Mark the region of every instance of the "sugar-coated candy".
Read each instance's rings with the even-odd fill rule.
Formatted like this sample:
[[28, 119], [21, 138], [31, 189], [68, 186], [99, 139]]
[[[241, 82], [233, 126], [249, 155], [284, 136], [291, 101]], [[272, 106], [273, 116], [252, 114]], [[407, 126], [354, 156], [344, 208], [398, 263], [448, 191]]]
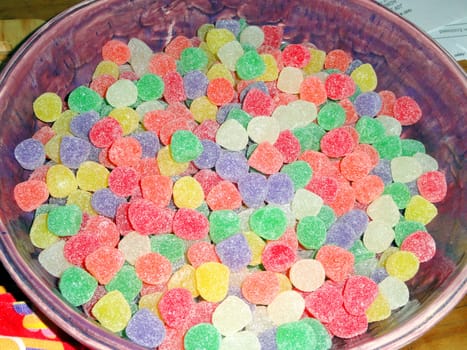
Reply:
[[248, 173], [248, 161], [242, 152], [233, 152], [225, 151], [221, 152], [215, 164], [215, 168], [218, 175], [225, 180], [237, 182], [244, 176]]
[[301, 317], [305, 309], [305, 302], [301, 294], [296, 291], [291, 290], [279, 293], [267, 307], [269, 317], [274, 324], [278, 326], [291, 322], [298, 321]]
[[131, 317], [125, 330], [125, 333], [128, 338], [137, 344], [147, 347], [156, 347], [161, 344], [165, 336], [165, 329], [163, 324], [160, 319], [148, 310], [143, 308], [138, 311]]
[[159, 253], [153, 252], [141, 256], [136, 259], [135, 264], [135, 271], [139, 279], [145, 283], [155, 285], [167, 282], [169, 279], [172, 272], [172, 267], [170, 261], [166, 257]]
[[312, 170], [308, 163], [304, 161], [299, 160], [283, 165], [280, 172], [288, 174], [294, 185], [294, 190], [305, 187], [309, 182], [312, 177]]
[[402, 251], [402, 250], [394, 253], [389, 256], [386, 261], [385, 267], [390, 276], [396, 277], [403, 281], [407, 281], [408, 280], [415, 276], [418, 271], [420, 262], [417, 256], [413, 253], [409, 251]]
[[300, 321], [312, 328], [314, 335], [314, 341], [311, 349], [318, 350], [326, 350], [331, 348], [332, 344], [332, 340], [327, 330], [323, 324], [317, 320], [313, 318], [309, 317], [305, 317]]
[[271, 303], [279, 292], [280, 288], [279, 279], [276, 273], [268, 271], [256, 271], [246, 277], [243, 282], [241, 287], [242, 295], [245, 299], [251, 303], [261, 305], [267, 305]]
[[229, 237], [223, 240], [216, 245], [216, 253], [220, 260], [224, 265], [228, 266], [230, 270], [234, 272], [240, 270], [248, 265], [251, 260], [252, 255], [246, 239], [243, 235], [239, 233]]
[[228, 210], [215, 210], [210, 214], [209, 219], [209, 234], [212, 241], [216, 244], [227, 238], [232, 236], [240, 231], [240, 221], [238, 215], [234, 211]]
[[115, 216], [118, 206], [126, 201], [124, 197], [119, 196], [113, 193], [110, 189], [105, 188], [96, 191], [93, 195], [91, 200], [91, 204], [94, 210], [101, 215], [112, 218]]
[[304, 322], [300, 321], [295, 321], [291, 322], [285, 323], [277, 327], [276, 336], [277, 350], [290, 350], [294, 349], [301, 350], [310, 349], [313, 345], [315, 341], [315, 335], [312, 328]]
[[102, 246], [88, 255], [85, 259], [85, 265], [86, 269], [100, 284], [104, 285], [110, 282], [115, 275], [120, 269], [123, 265], [125, 261], [125, 258], [122, 252], [116, 248], [106, 246]]
[[97, 280], [82, 268], [73, 266], [65, 270], [61, 275], [58, 286], [60, 291], [65, 299], [73, 306], [79, 306], [85, 303], [91, 299], [97, 286]]
[[248, 135], [246, 130], [237, 120], [233, 119], [229, 119], [222, 124], [217, 131], [216, 136], [216, 142], [221, 146], [226, 149], [230, 151], [239, 151], [244, 150], [248, 143]]
[[45, 161], [45, 154], [44, 145], [39, 141], [32, 138], [24, 140], [17, 145], [14, 150], [14, 154], [16, 159], [21, 166], [25, 169], [29, 170], [33, 170], [37, 168], [42, 165]]
[[261, 350], [261, 345], [257, 337], [253, 332], [247, 331], [241, 331], [231, 335], [230, 335], [222, 339], [221, 344], [219, 350]]
[[317, 122], [322, 128], [326, 130], [330, 130], [341, 126], [344, 124], [346, 117], [345, 110], [341, 106], [341, 105], [335, 102], [328, 102], [320, 108], [317, 117]]
[[436, 203], [441, 201], [446, 197], [447, 187], [445, 175], [439, 171], [430, 171], [422, 174], [417, 180], [417, 185], [420, 195], [432, 203]]
[[388, 301], [382, 293], [378, 293], [373, 303], [369, 306], [365, 312], [369, 323], [383, 320], [389, 317], [391, 313], [391, 309]]
[[365, 276], [350, 276], [345, 282], [343, 293], [343, 297], [344, 307], [349, 314], [354, 315], [360, 315], [364, 314], [366, 310], [374, 301], [378, 294], [378, 285], [374, 281], [369, 278]]
[[209, 193], [206, 197], [206, 202], [211, 210], [232, 210], [240, 208], [242, 204], [242, 199], [240, 194], [237, 188], [233, 182], [222, 180], [215, 184]]
[[143, 285], [141, 279], [137, 275], [134, 267], [129, 265], [124, 265], [117, 273], [112, 279], [105, 287], [108, 292], [119, 291], [128, 302], [133, 301], [140, 291]]
[[316, 216], [305, 216], [298, 222], [296, 230], [297, 230], [297, 238], [301, 245], [308, 249], [318, 249], [325, 243], [326, 239], [326, 234], [327, 228], [325, 222]]
[[207, 301], [214, 302], [220, 302], [225, 298], [228, 292], [229, 278], [230, 274], [228, 267], [218, 262], [207, 262], [200, 265], [195, 271], [196, 277], [197, 288], [202, 298]]
[[173, 264], [180, 261], [184, 258], [185, 250], [185, 243], [182, 239], [177, 236], [173, 234], [158, 234], [150, 237], [151, 243], [151, 251], [158, 253], [167, 258]]
[[[46, 202], [49, 196], [50, 190], [48, 184], [43, 181], [37, 180], [26, 180], [28, 181], [21, 182], [15, 185], [13, 192], [13, 196], [17, 205], [21, 210], [26, 211], [31, 211], [36, 209], [45, 202]], [[53, 187], [52, 189], [54, 192], [55, 190]], [[56, 192], [53, 193], [57, 194]]]
[[248, 80], [256, 78], [263, 74], [265, 70], [265, 63], [259, 55], [255, 50], [246, 51], [241, 57], [239, 57], [236, 63], [236, 72], [240, 78], [244, 80]]
[[409, 297], [409, 291], [407, 285], [403, 281], [396, 277], [388, 276], [382, 281], [378, 284], [380, 293], [386, 298], [388, 302], [391, 309], [392, 310], [399, 308], [407, 304]]
[[327, 280], [322, 286], [305, 296], [305, 303], [306, 309], [310, 314], [321, 322], [328, 323], [334, 318], [339, 308], [343, 303], [343, 298], [342, 293], [337, 284], [333, 284]]
[[174, 234], [183, 239], [190, 240], [197, 240], [206, 237], [209, 231], [209, 222], [205, 215], [193, 209], [187, 208], [180, 208], [175, 214], [173, 220], [173, 230]]
[[319, 261], [312, 259], [301, 259], [293, 264], [290, 269], [289, 274], [290, 280], [294, 287], [302, 291], [307, 292], [311, 292], [317, 289], [324, 283], [325, 277], [325, 273], [324, 269], [322, 265]]
[[150, 238], [148, 236], [142, 235], [135, 231], [131, 231], [122, 238], [118, 244], [118, 248], [123, 254], [127, 262], [134, 265], [137, 259], [141, 256], [147, 254], [151, 252]]
[[72, 266], [64, 257], [64, 250], [65, 240], [59, 240], [46, 247], [39, 253], [38, 260], [42, 267], [50, 274], [55, 277], [60, 277], [64, 271], [68, 268]]
[[65, 166], [61, 164], [56, 164], [51, 166], [47, 172], [46, 179], [47, 187], [51, 196], [58, 198], [63, 198], [67, 197], [70, 193], [77, 189], [77, 180], [74, 173], [70, 169]]
[[33, 103], [33, 110], [36, 117], [40, 120], [46, 122], [52, 122], [58, 119], [62, 112], [63, 103], [61, 98], [56, 94], [51, 92], [47, 92], [42, 94], [35, 99]]
[[268, 177], [266, 201], [272, 204], [286, 204], [291, 202], [294, 196], [294, 185], [292, 180], [288, 174], [282, 173], [276, 173]]
[[58, 236], [71, 236], [77, 234], [81, 226], [82, 220], [82, 213], [78, 206], [74, 205], [65, 205], [63, 206], [58, 206], [50, 210], [47, 217], [47, 226], [49, 230]]
[[346, 339], [351, 338], [364, 333], [368, 327], [368, 322], [365, 314], [361, 315], [352, 315], [345, 310], [344, 307], [341, 307], [336, 314], [332, 321], [327, 325], [330, 332], [336, 336]]
[[252, 321], [252, 314], [250, 308], [246, 302], [235, 296], [229, 296], [221, 302], [212, 315], [212, 323], [223, 336], [227, 336], [232, 335], [241, 330]]
[[264, 239], [275, 240], [282, 236], [287, 226], [287, 220], [284, 212], [280, 208], [271, 206], [265, 206], [254, 211], [250, 218], [249, 223], [252, 231]]
[[112, 332], [118, 332], [124, 330], [131, 318], [131, 310], [128, 302], [120, 291], [115, 290], [109, 292], [99, 299], [92, 309], [92, 313], [102, 326]]
[[319, 261], [323, 266], [327, 277], [332, 280], [338, 282], [342, 281], [352, 273], [354, 262], [354, 258], [353, 254], [344, 249], [340, 247], [329, 245], [323, 245], [318, 251], [316, 255], [315, 259]]
[[433, 219], [437, 214], [437, 209], [432, 203], [428, 201], [423, 197], [419, 195], [414, 195], [409, 201], [406, 207], [405, 214], [405, 218], [408, 220], [420, 222], [421, 224], [426, 225], [433, 220]]
[[242, 197], [244, 204], [249, 207], [259, 207], [264, 204], [267, 195], [268, 189], [268, 182], [265, 176], [261, 174], [255, 173], [248, 173], [240, 178], [238, 182], [238, 189]]
[[208, 350], [217, 350], [220, 348], [221, 336], [219, 332], [216, 327], [209, 323], [200, 323], [190, 328], [186, 333], [184, 337], [184, 348], [187, 350], [193, 350], [201, 348]]
[[202, 154], [203, 150], [203, 145], [200, 141], [191, 131], [185, 130], [177, 130], [172, 136], [170, 145], [170, 149], [172, 157], [176, 162], [182, 163], [190, 161], [195, 159]]
[[295, 250], [289, 245], [281, 243], [272, 242], [267, 244], [263, 251], [262, 256], [262, 262], [264, 267], [267, 271], [280, 272], [284, 272], [290, 268], [293, 264], [297, 258], [297, 254]]
[[323, 204], [322, 198], [315, 194], [305, 189], [298, 189], [295, 193], [292, 203], [292, 209], [294, 216], [299, 220], [307, 216], [316, 216], [319, 212]]
[[194, 301], [191, 294], [187, 289], [181, 288], [176, 288], [169, 290], [163, 294], [158, 304], [158, 309], [163, 320], [166, 325], [173, 328], [182, 326], [194, 305]]
[[434, 257], [436, 250], [436, 244], [432, 236], [428, 233], [424, 231], [416, 231], [405, 238], [400, 246], [401, 250], [405, 251], [409, 251], [413, 253], [417, 257], [420, 262], [425, 262], [429, 260]]

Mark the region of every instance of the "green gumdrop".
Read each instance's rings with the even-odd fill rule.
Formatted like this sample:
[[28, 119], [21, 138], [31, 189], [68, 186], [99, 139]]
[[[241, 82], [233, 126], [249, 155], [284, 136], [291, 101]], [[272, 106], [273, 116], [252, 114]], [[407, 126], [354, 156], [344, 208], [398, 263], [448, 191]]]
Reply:
[[356, 240], [352, 247], [348, 250], [354, 255], [355, 261], [355, 263], [358, 263], [364, 260], [370, 259], [375, 257], [375, 253], [371, 252], [366, 248], [361, 240]]
[[197, 350], [201, 349], [206, 350], [217, 350], [220, 348], [221, 336], [219, 332], [212, 324], [206, 323], [200, 323], [190, 328], [186, 333], [184, 337], [184, 346], [185, 350]]
[[412, 156], [416, 154], [417, 153], [426, 153], [426, 151], [425, 147], [423, 143], [417, 140], [411, 139], [402, 139], [401, 142], [401, 155], [404, 156]]
[[277, 207], [265, 206], [254, 211], [250, 217], [249, 222], [251, 230], [259, 236], [265, 239], [272, 240], [276, 240], [280, 238], [286, 230], [287, 226], [287, 219], [286, 215], [283, 210]]
[[68, 105], [70, 110], [80, 113], [87, 112], [93, 110], [99, 112], [101, 108], [103, 101], [102, 97], [95, 91], [85, 86], [79, 86], [71, 92], [68, 98]]
[[294, 191], [300, 188], [304, 188], [308, 184], [312, 177], [312, 170], [310, 166], [307, 162], [303, 161], [294, 161], [294, 162], [287, 164], [283, 166], [280, 172], [288, 175], [292, 181], [294, 185]]
[[401, 146], [401, 139], [397, 136], [385, 136], [372, 144], [379, 153], [380, 158], [385, 159], [392, 159], [401, 156], [402, 151]]
[[252, 118], [248, 113], [239, 108], [232, 108], [234, 109], [230, 110], [227, 116], [226, 120], [231, 119], [237, 120], [246, 130], [248, 128], [247, 127]]
[[90, 300], [94, 294], [98, 284], [96, 279], [83, 269], [75, 266], [71, 266], [62, 273], [58, 286], [61, 293], [68, 302], [74, 306], [79, 306], [84, 304]]
[[395, 243], [399, 246], [400, 246], [406, 237], [413, 233], [417, 231], [427, 231], [426, 227], [421, 223], [416, 221], [404, 220], [406, 221], [402, 221], [398, 222], [394, 228], [395, 236]]
[[385, 129], [383, 124], [378, 120], [374, 118], [364, 116], [364, 117], [359, 118], [355, 126], [355, 128], [359, 135], [359, 142], [366, 144], [372, 144], [384, 137], [385, 133]]
[[208, 63], [208, 58], [204, 50], [196, 47], [188, 47], [183, 50], [180, 56], [180, 68], [184, 74], [191, 71], [198, 70], [202, 70], [206, 68]]
[[138, 91], [138, 97], [143, 101], [147, 101], [159, 99], [163, 94], [165, 85], [161, 77], [154, 74], [149, 73], [144, 75], [136, 82], [136, 86]]
[[308, 249], [318, 249], [325, 243], [326, 239], [326, 225], [321, 219], [316, 216], [306, 216], [299, 221], [297, 227], [297, 238], [301, 245]]
[[210, 229], [209, 235], [212, 241], [216, 244], [235, 234], [240, 232], [240, 219], [237, 213], [231, 210], [216, 210], [211, 213], [209, 217]]
[[332, 346], [332, 340], [329, 333], [321, 322], [314, 318], [305, 317], [299, 321], [306, 324], [311, 327], [315, 335], [315, 341], [311, 346], [309, 350], [329, 350]]
[[320, 148], [320, 142], [322, 138], [326, 132], [323, 128], [318, 125], [314, 123], [309, 123], [307, 126], [296, 128], [292, 130], [293, 134], [299, 141], [301, 148], [301, 152], [304, 152], [306, 150], [313, 150], [318, 151]]
[[181, 260], [184, 256], [185, 252], [185, 244], [183, 240], [173, 234], [161, 234], [159, 235], [153, 235], [150, 239], [151, 247], [151, 251], [158, 253], [166, 257], [170, 262], [174, 263]]
[[196, 159], [202, 154], [203, 150], [203, 146], [201, 142], [196, 135], [191, 132], [187, 130], [178, 130], [172, 135], [170, 147], [171, 154], [174, 161], [179, 163], [183, 163], [191, 161]]
[[346, 114], [344, 108], [339, 104], [335, 102], [329, 102], [320, 108], [317, 117], [317, 121], [320, 126], [325, 130], [331, 130], [338, 127], [343, 125], [346, 119]]
[[400, 209], [404, 209], [407, 205], [411, 197], [411, 194], [409, 189], [407, 185], [403, 183], [397, 182], [395, 183], [391, 183], [386, 186], [384, 190], [383, 194], [387, 194], [391, 195], [394, 201], [398, 207]]
[[315, 334], [312, 328], [306, 323], [301, 321], [292, 322], [283, 324], [278, 327], [276, 333], [276, 342], [278, 350], [310, 350], [315, 342], [316, 338]]
[[77, 234], [80, 228], [82, 221], [82, 211], [77, 205], [71, 204], [72, 205], [58, 206], [50, 210], [47, 218], [47, 222], [48, 230], [58, 236], [71, 236]]
[[336, 220], [336, 216], [334, 210], [330, 207], [326, 205], [323, 205], [317, 215], [318, 219], [319, 218], [325, 223], [326, 229], [330, 229], [329, 228]]
[[126, 300], [131, 303], [139, 293], [142, 287], [142, 282], [137, 276], [134, 267], [129, 265], [124, 265], [117, 273], [111, 281], [106, 285], [105, 284], [105, 289], [109, 292], [116, 290], [122, 293]]
[[246, 80], [250, 80], [261, 76], [264, 72], [266, 68], [265, 64], [263, 60], [258, 53], [254, 50], [249, 50], [244, 53], [237, 61], [236, 66], [236, 71], [240, 79]]

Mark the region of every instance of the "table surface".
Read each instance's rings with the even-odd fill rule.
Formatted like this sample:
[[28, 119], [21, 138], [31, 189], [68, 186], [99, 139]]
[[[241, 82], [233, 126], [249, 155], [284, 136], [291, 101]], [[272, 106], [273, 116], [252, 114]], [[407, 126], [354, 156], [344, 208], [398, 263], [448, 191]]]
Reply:
[[[71, 6], [80, 2], [80, 0], [24, 0], [8, 1], [0, 0], [0, 62], [6, 59], [10, 51], [22, 40], [37, 27], [55, 15]], [[464, 296], [460, 303], [445, 317], [419, 339], [403, 348], [403, 350], [423, 350], [427, 349], [434, 350], [443, 349], [454, 350], [467, 348], [467, 296]], [[17, 299], [22, 297], [21, 292], [12, 286], [12, 282], [8, 277], [2, 278], [0, 284], [10, 285], [14, 294], [18, 294]], [[467, 60], [459, 62], [463, 68], [467, 71]], [[3, 270], [0, 276], [5, 276]]]

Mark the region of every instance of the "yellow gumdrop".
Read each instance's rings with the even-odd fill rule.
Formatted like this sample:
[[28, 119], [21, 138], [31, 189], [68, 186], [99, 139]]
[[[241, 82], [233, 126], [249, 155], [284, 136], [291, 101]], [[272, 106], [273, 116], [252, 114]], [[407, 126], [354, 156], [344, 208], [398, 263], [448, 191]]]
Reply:
[[213, 80], [217, 78], [224, 78], [228, 80], [232, 85], [233, 86], [235, 86], [235, 81], [233, 76], [232, 73], [224, 64], [220, 63], [216, 63], [211, 66], [211, 67], [206, 74], [207, 77], [209, 81]]
[[228, 267], [220, 263], [212, 262], [208, 262], [199, 266], [195, 271], [196, 283], [197, 288], [200, 295], [204, 300], [211, 302], [220, 302], [225, 298], [228, 292], [230, 271]]
[[203, 50], [205, 52], [208, 59], [208, 63], [207, 64], [206, 69], [208, 69], [218, 62], [218, 61], [215, 55], [209, 50], [208, 46], [205, 42], [201, 42], [199, 46], [199, 48]]
[[206, 96], [202, 96], [193, 100], [190, 106], [190, 110], [193, 115], [195, 121], [201, 123], [206, 120], [216, 120], [217, 110], [218, 112], [218, 107], [210, 101]]
[[118, 79], [119, 75], [119, 66], [115, 63], [112, 61], [107, 60], [103, 60], [97, 65], [93, 74], [92, 79], [94, 79], [100, 76], [105, 75], [109, 75], [115, 78], [116, 79]]
[[400, 248], [391, 246], [392, 247], [387, 248], [380, 256], [378, 262], [378, 266], [381, 267], [385, 267], [386, 262], [388, 257], [399, 250], [399, 249]]
[[375, 90], [377, 83], [377, 77], [375, 72], [371, 64], [366, 63], [361, 65], [351, 72], [351, 77], [357, 85], [361, 90], [362, 92], [366, 92]]
[[262, 260], [262, 255], [264, 248], [266, 244], [261, 237], [260, 237], [253, 232], [252, 231], [248, 231], [243, 233], [244, 237], [246, 238], [247, 242], [252, 254], [251, 255], [251, 259], [249, 265], [254, 266], [261, 264]]
[[188, 168], [189, 162], [183, 163], [178, 163], [173, 160], [170, 150], [168, 146], [167, 146], [160, 149], [157, 155], [157, 165], [159, 169], [161, 175], [168, 176], [175, 176], [180, 174], [184, 172]]
[[117, 107], [110, 112], [108, 115], [118, 121], [121, 126], [123, 130], [123, 135], [127, 135], [131, 133], [137, 129], [139, 125], [140, 119], [140, 115], [133, 109], [129, 107]]
[[92, 216], [97, 215], [91, 204], [92, 194], [92, 193], [84, 190], [78, 189], [70, 193], [70, 194], [67, 199], [67, 204], [69, 205], [74, 204], [78, 206], [81, 210], [81, 211], [86, 213]]
[[398, 251], [388, 257], [386, 261], [385, 268], [389, 275], [397, 278], [405, 282], [415, 276], [418, 271], [419, 267], [419, 261], [417, 257], [413, 253], [406, 251]]
[[310, 60], [307, 65], [303, 68], [303, 71], [308, 75], [320, 72], [323, 68], [325, 60], [326, 54], [326, 52], [318, 49], [311, 48], [309, 49], [310, 53]]
[[81, 163], [76, 173], [77, 183], [80, 189], [87, 191], [94, 192], [101, 189], [106, 188], [108, 184], [109, 170], [104, 166], [98, 163], [91, 161], [86, 161]]
[[62, 139], [64, 135], [56, 134], [44, 145], [44, 150], [47, 157], [57, 163], [60, 163], [60, 146]]
[[169, 280], [167, 285], [168, 289], [181, 288], [187, 289], [192, 295], [195, 298], [199, 296], [199, 293], [196, 286], [195, 269], [192, 265], [185, 264], [178, 270], [173, 274]]
[[106, 293], [92, 308], [92, 313], [102, 326], [112, 332], [118, 332], [123, 330], [127, 325], [131, 317], [131, 309], [123, 294], [117, 290]]
[[268, 54], [263, 54], [259, 56], [263, 59], [263, 60], [265, 64], [265, 70], [263, 74], [255, 80], [264, 81], [273, 81], [277, 79], [279, 74], [277, 63], [275, 59], [272, 55]]
[[46, 122], [52, 122], [58, 119], [62, 112], [63, 103], [61, 98], [55, 93], [47, 92], [42, 94], [35, 99], [33, 103], [33, 109], [34, 113], [39, 120]]
[[39, 248], [44, 249], [50, 246], [54, 243], [61, 239], [60, 238], [48, 230], [47, 220], [48, 214], [44, 213], [36, 216], [33, 221], [30, 231], [30, 238], [31, 242], [35, 247]]
[[423, 197], [419, 195], [414, 195], [409, 201], [406, 207], [405, 212], [405, 217], [407, 220], [416, 221], [426, 225], [432, 221], [436, 216], [438, 212], [436, 206], [432, 203], [428, 201]]
[[279, 281], [279, 293], [292, 290], [292, 285], [288, 277], [284, 274], [280, 273], [276, 273], [276, 275]]
[[236, 39], [234, 34], [229, 30], [222, 28], [213, 28], [206, 33], [206, 42], [210, 51], [214, 54], [216, 54], [219, 48], [227, 43]]
[[175, 205], [179, 208], [186, 208], [195, 209], [199, 207], [203, 203], [204, 199], [204, 192], [199, 182], [194, 178], [190, 176], [184, 176], [179, 179], [174, 183], [173, 188], [173, 200]]
[[163, 294], [162, 292], [154, 292], [156, 293], [152, 293], [141, 296], [139, 300], [138, 305], [139, 309], [143, 309], [143, 308], [147, 309], [160, 318], [161, 318], [159, 311], [157, 306]]
[[70, 127], [71, 120], [77, 115], [77, 112], [70, 110], [65, 110], [53, 124], [51, 128], [55, 131], [56, 135], [69, 135], [71, 134]]
[[391, 314], [391, 310], [390, 305], [388, 301], [384, 295], [379, 292], [375, 299], [365, 312], [368, 320], [368, 322], [374, 322], [383, 320], [388, 318]]
[[206, 37], [206, 34], [211, 30], [215, 28], [214, 24], [210, 23], [205, 23], [200, 26], [197, 31], [197, 35], [199, 39], [204, 42]]
[[49, 192], [52, 197], [59, 198], [65, 198], [71, 193], [77, 189], [77, 181], [74, 174], [72, 170], [61, 164], [57, 164], [50, 167], [47, 173], [46, 178], [46, 182]]

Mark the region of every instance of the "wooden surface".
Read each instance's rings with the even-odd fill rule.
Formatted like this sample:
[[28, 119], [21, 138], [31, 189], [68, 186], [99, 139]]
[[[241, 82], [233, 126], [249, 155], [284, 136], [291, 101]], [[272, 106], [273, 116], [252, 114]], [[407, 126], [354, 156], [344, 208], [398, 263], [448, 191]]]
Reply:
[[[35, 29], [47, 20], [67, 8], [79, 2], [79, 0], [0, 0], [0, 61], [5, 60], [9, 52]], [[444, 318], [434, 327], [428, 331], [425, 335], [409, 345], [403, 348], [403, 350], [456, 350], [467, 349], [467, 296], [464, 296], [463, 300]], [[467, 71], [467, 61], [465, 60], [459, 63]]]

